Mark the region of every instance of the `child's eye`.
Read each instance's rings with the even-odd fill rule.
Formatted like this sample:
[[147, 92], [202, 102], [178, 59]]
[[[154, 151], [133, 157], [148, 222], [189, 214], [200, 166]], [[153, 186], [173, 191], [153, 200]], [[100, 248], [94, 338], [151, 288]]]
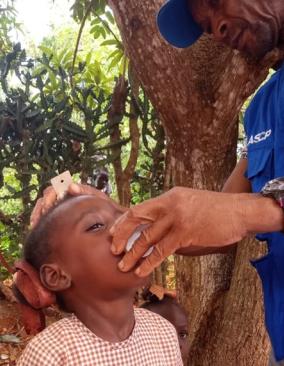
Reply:
[[188, 337], [188, 332], [184, 331], [180, 332], [179, 333], [179, 337], [182, 339], [184, 339]]
[[97, 231], [103, 227], [104, 227], [104, 224], [100, 223], [95, 223], [86, 230], [87, 232], [92, 231]]

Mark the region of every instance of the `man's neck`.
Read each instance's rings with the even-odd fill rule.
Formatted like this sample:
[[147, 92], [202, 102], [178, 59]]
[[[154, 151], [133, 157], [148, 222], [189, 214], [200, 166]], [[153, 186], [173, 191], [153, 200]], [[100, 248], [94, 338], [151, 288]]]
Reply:
[[135, 323], [133, 302], [134, 298], [134, 293], [114, 299], [94, 299], [96, 298], [87, 299], [79, 295], [74, 298], [74, 296], [70, 299], [65, 299], [65, 304], [72, 303], [72, 310], [81, 322], [97, 336], [104, 340], [111, 342], [120, 342], [128, 338], [132, 333]]
[[[283, 1], [276, 1], [276, 6], [275, 11], [277, 15], [278, 13], [279, 18], [278, 19], [280, 31], [279, 29], [279, 44], [282, 49], [284, 45], [284, 5]], [[270, 1], [269, 2], [270, 4]]]

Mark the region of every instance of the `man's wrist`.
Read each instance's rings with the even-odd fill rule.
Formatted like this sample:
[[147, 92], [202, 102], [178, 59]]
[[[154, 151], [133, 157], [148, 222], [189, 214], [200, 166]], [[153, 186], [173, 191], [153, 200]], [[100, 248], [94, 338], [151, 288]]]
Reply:
[[284, 214], [283, 210], [280, 206], [274, 199], [265, 197], [259, 194], [239, 194], [238, 200], [241, 213], [243, 216], [243, 220], [246, 230], [248, 234], [253, 233], [259, 233], [281, 231], [284, 229]]

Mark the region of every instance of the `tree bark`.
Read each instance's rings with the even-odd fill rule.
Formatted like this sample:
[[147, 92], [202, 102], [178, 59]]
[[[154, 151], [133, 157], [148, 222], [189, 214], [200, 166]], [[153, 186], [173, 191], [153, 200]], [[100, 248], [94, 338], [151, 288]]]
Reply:
[[[156, 14], [164, 0], [109, 0], [109, 4], [113, 9], [123, 40], [126, 51], [141, 83], [159, 114], [166, 132], [169, 157], [168, 162], [173, 184], [211, 190], [219, 190], [234, 167], [236, 160], [236, 147], [238, 131], [238, 114], [244, 102], [267, 76], [269, 66], [277, 59], [277, 51], [258, 63], [246, 60], [237, 52], [228, 49], [204, 37], [192, 48], [184, 50], [175, 49], [166, 44], [159, 35], [155, 22]], [[266, 365], [268, 348], [262, 316], [262, 302], [259, 284], [254, 271], [249, 267], [248, 259], [261, 254], [262, 250], [259, 244], [255, 244], [250, 240], [239, 246], [237, 253], [196, 258], [177, 258], [177, 276], [180, 298], [189, 313], [190, 341], [191, 346], [190, 359], [190, 366]]]

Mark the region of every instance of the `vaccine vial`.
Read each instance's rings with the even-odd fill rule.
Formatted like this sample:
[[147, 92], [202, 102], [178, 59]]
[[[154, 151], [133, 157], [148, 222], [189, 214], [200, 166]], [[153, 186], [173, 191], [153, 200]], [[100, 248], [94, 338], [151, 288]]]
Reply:
[[[139, 238], [144, 230], [150, 226], [150, 224], [142, 224], [138, 226], [135, 231], [128, 240], [126, 247], [126, 252], [129, 252], [132, 248], [134, 244]], [[145, 258], [150, 255], [153, 251], [154, 247], [152, 246], [146, 251], [142, 257], [143, 258]]]

